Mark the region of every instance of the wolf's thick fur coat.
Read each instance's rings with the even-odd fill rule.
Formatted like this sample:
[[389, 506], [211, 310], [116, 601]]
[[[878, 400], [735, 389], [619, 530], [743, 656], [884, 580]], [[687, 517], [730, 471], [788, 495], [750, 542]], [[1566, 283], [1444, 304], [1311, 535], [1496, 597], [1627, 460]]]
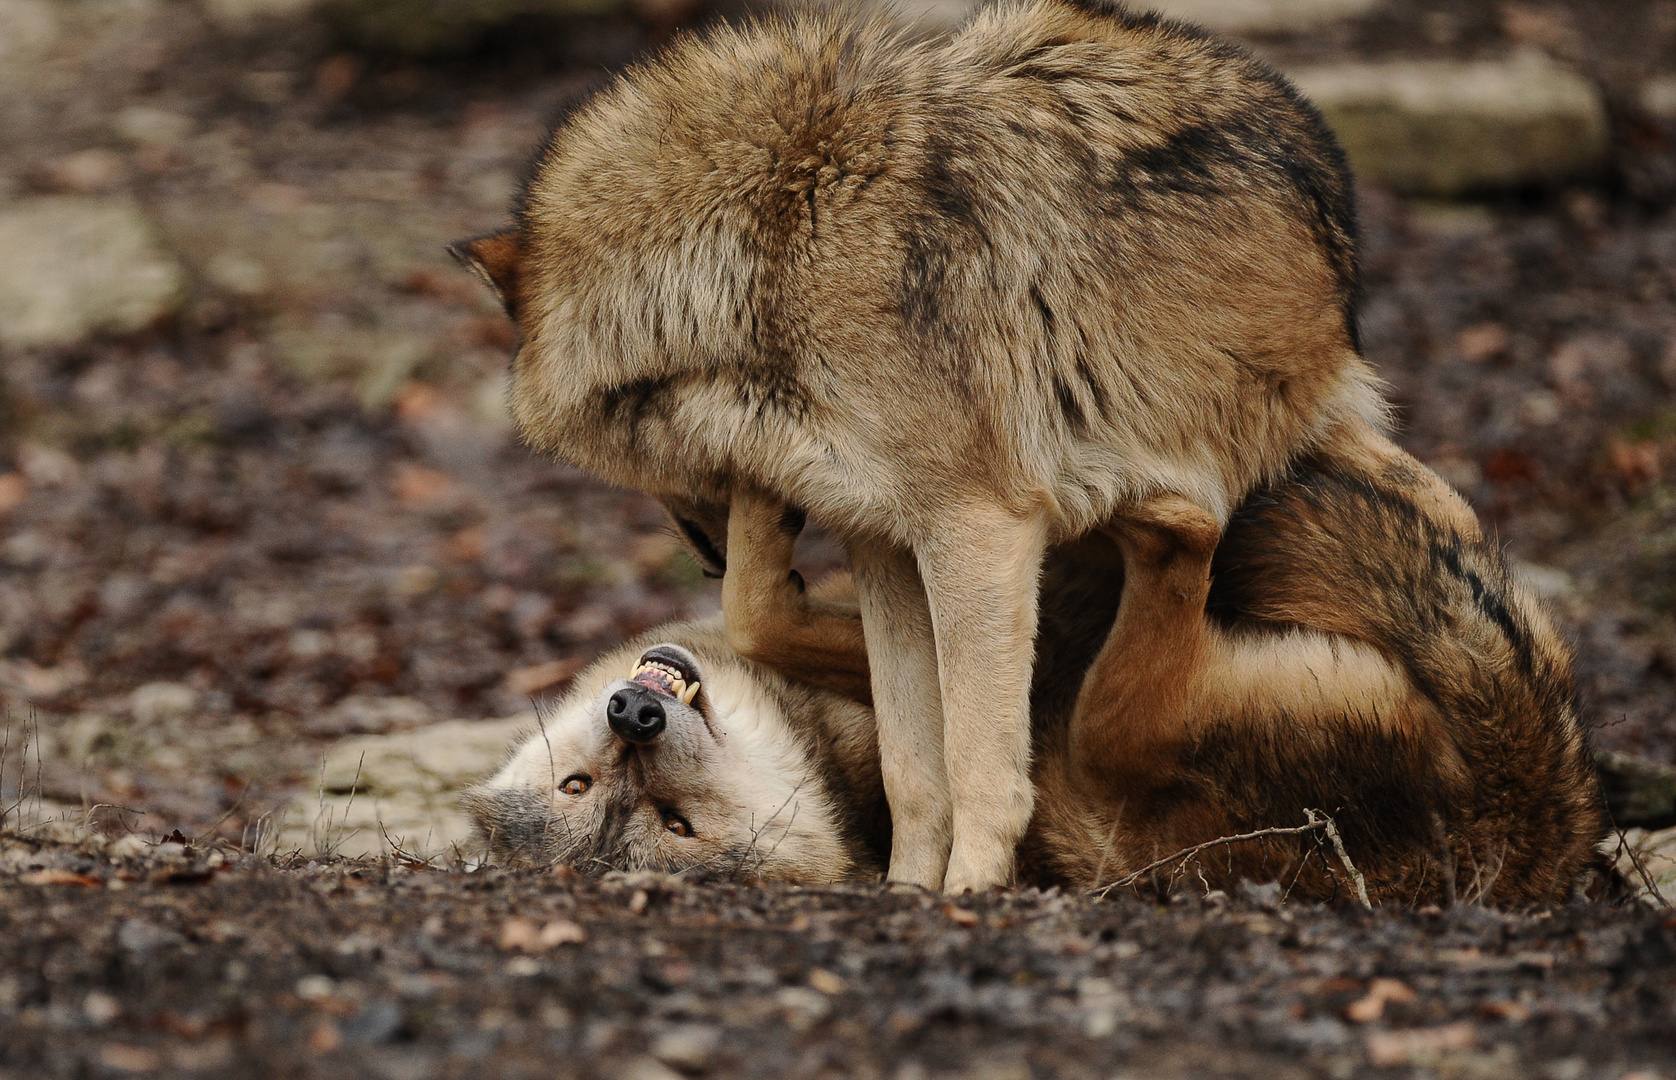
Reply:
[[[1100, 535], [1053, 553], [1045, 583], [1033, 697], [1035, 813], [1017, 854], [1022, 881], [1098, 888], [1197, 842], [1301, 822], [1311, 808], [1331, 815], [1376, 902], [1474, 901], [1510, 907], [1567, 900], [1590, 864], [1604, 824], [1598, 784], [1575, 709], [1568, 653], [1544, 613], [1508, 571], [1462, 501], [1428, 470], [1381, 439], [1310, 458], [1238, 508], [1219, 543], [1214, 519], [1179, 498], [1152, 500]], [[707, 869], [804, 882], [870, 877], [882, 869], [889, 827], [865, 694], [866, 663], [855, 611], [788, 578], [793, 540], [776, 503], [748, 497], [734, 501], [724, 593], [728, 638], [712, 626], [661, 627], [604, 660], [471, 802], [482, 830], [502, 857], [620, 868]], [[603, 732], [602, 697], [654, 640], [688, 648], [719, 705], [703, 735], [672, 748], [573, 750]], [[1176, 870], [1209, 888], [1278, 879], [1299, 899], [1350, 899], [1343, 864], [1319, 836], [1271, 838], [1218, 848], [1141, 884], [1169, 886]], [[557, 778], [580, 770], [610, 793], [590, 802], [557, 793]], [[657, 810], [672, 805], [690, 818], [695, 835], [674, 840], [659, 828]]]
[[950, 40], [911, 43], [882, 21], [816, 15], [688, 36], [595, 96], [557, 129], [526, 194], [514, 231], [467, 246], [468, 258], [499, 287], [524, 336], [513, 374], [512, 413], [534, 447], [675, 503], [725, 504], [731, 491], [750, 486], [798, 506], [849, 542], [869, 645], [886, 784], [897, 826], [892, 877], [955, 889], [1000, 883], [1030, 814], [1028, 694], [1040, 559], [1051, 544], [1085, 533], [1125, 504], [1168, 491], [1223, 519], [1253, 486], [1283, 474], [1300, 452], [1382, 420], [1375, 380], [1355, 348], [1355, 214], [1345, 163], [1318, 116], [1281, 77], [1243, 52], [1182, 26], [1096, 0], [1010, 0], [984, 10]]

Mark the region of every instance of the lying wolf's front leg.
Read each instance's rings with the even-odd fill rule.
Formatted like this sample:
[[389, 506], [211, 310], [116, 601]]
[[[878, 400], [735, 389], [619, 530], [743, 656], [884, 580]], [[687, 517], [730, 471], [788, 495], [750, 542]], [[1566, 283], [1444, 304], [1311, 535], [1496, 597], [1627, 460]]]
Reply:
[[722, 586], [722, 604], [729, 643], [740, 655], [781, 671], [789, 677], [829, 689], [864, 703], [870, 702], [868, 661], [860, 612], [856, 604], [812, 594], [791, 564], [803, 517], [778, 500], [751, 490], [734, 489], [728, 517], [726, 569]]
[[981, 890], [1011, 881], [1015, 848], [1029, 824], [1034, 796], [1029, 774], [1030, 742], [1029, 696], [1034, 654], [1039, 577], [1048, 533], [1046, 514], [1018, 516], [994, 505], [969, 505], [916, 549], [933, 623], [943, 714], [943, 746], [952, 799], [952, 844], [944, 888], [948, 893]]
[[951, 844], [952, 814], [948, 773], [944, 759], [944, 721], [938, 681], [938, 657], [926, 595], [912, 552], [883, 541], [852, 541], [849, 550], [869, 658], [883, 783], [892, 818], [892, 845], [888, 879], [936, 890], [942, 887]]

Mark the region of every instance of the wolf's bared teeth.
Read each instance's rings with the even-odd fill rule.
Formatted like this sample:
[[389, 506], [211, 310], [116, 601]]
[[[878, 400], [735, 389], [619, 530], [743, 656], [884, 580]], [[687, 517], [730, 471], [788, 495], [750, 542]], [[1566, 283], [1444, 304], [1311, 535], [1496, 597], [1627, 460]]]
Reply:
[[[641, 682], [643, 676], [651, 675], [658, 685], [653, 687], [690, 705], [699, 684], [695, 683], [690, 687], [678, 670], [655, 661], [642, 661], [633, 668], [629, 675], [629, 681]], [[641, 685], [651, 685], [643, 681]]]

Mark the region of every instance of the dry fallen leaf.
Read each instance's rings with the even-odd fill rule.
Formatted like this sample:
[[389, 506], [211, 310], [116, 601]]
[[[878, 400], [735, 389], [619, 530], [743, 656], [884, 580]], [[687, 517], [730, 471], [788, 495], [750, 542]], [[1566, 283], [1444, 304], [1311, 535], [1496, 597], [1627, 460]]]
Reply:
[[1521, 1023], [1530, 1017], [1531, 1011], [1528, 1007], [1518, 1001], [1502, 999], [1484, 1002], [1478, 1006], [1477, 1012], [1486, 1018], [1506, 1020], [1511, 1023]]
[[1382, 1067], [1399, 1067], [1445, 1052], [1470, 1048], [1476, 1040], [1473, 1024], [1461, 1022], [1436, 1027], [1371, 1033], [1367, 1036], [1366, 1047], [1370, 1064]]
[[101, 879], [82, 874], [60, 869], [47, 869], [20, 875], [19, 882], [29, 885], [73, 885], [85, 887], [99, 887], [104, 884]]
[[520, 697], [532, 696], [563, 683], [573, 677], [586, 665], [586, 661], [580, 658], [571, 657], [554, 660], [511, 670], [505, 676], [504, 685], [508, 691]]
[[316, 1054], [329, 1053], [338, 1049], [342, 1042], [340, 1031], [334, 1021], [322, 1019], [315, 1026], [308, 1036], [307, 1047], [310, 1052]]
[[403, 463], [397, 467], [391, 486], [392, 493], [402, 504], [410, 506], [425, 506], [439, 503], [456, 495], [460, 488], [459, 482], [447, 474], [437, 470], [411, 463]]
[[543, 948], [549, 948], [560, 945], [584, 943], [587, 939], [587, 934], [580, 925], [565, 919], [556, 919], [543, 926], [538, 937], [538, 945]]
[[1484, 322], [1465, 329], [1457, 336], [1456, 347], [1463, 357], [1471, 363], [1482, 363], [1501, 355], [1510, 347], [1510, 338], [1506, 329], [1499, 323]]
[[581, 926], [567, 919], [555, 919], [539, 927], [534, 921], [526, 917], [514, 916], [506, 920], [501, 927], [498, 942], [501, 949], [515, 949], [528, 953], [542, 952], [560, 945], [584, 943], [588, 936]]
[[29, 487], [26, 479], [20, 473], [10, 472], [0, 475], [0, 514], [6, 513], [21, 504], [29, 495]]
[[517, 949], [528, 952], [538, 950], [540, 929], [535, 922], [527, 918], [515, 916], [508, 919], [502, 924], [498, 941], [499, 947], [503, 949]]
[[959, 925], [968, 927], [977, 925], [980, 921], [980, 916], [976, 913], [953, 904], [945, 905], [944, 914], [949, 920]]
[[148, 1073], [158, 1070], [162, 1063], [159, 1054], [150, 1048], [121, 1044], [108, 1044], [99, 1051], [99, 1063], [105, 1067], [119, 1072], [136, 1073]]
[[1358, 1023], [1368, 1023], [1379, 1019], [1383, 1014], [1385, 1006], [1388, 1002], [1408, 1003], [1414, 1001], [1416, 996], [1413, 990], [1399, 980], [1388, 978], [1377, 978], [1371, 981], [1365, 995], [1345, 1008], [1345, 1018]]

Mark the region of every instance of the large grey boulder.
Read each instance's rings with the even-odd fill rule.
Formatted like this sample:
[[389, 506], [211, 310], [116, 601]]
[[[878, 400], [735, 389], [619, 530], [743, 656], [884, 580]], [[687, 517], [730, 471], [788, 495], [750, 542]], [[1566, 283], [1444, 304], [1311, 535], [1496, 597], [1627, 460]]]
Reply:
[[26, 57], [46, 53], [59, 41], [61, 28], [57, 11], [48, 0], [0, 0], [0, 61], [13, 61]]
[[1599, 90], [1575, 72], [1538, 52], [1525, 51], [1503, 61], [1397, 61], [1341, 64], [1291, 72], [1294, 82], [1319, 107], [1337, 133], [1357, 173], [1404, 193], [1449, 197], [1474, 191], [1553, 182], [1592, 172], [1603, 164], [1608, 148], [1607, 116]]
[[1666, 829], [1676, 825], [1676, 769], [1646, 761], [1622, 753], [1602, 752], [1597, 757], [1603, 795], [1615, 824], [1625, 827], [1633, 826], [1651, 829]]
[[1153, 8], [1171, 17], [1198, 24], [1217, 32], [1233, 34], [1302, 31], [1333, 21], [1366, 15], [1381, 5], [1382, 0], [1149, 0], [1140, 0], [1132, 5], [1139, 9]]
[[[1328, 22], [1365, 15], [1379, 6], [1384, 0], [1135, 0], [1129, 5], [1136, 10], [1156, 10], [1167, 16], [1203, 26], [1216, 32], [1229, 34], [1270, 33], [1308, 30]], [[909, 24], [927, 32], [945, 32], [958, 26], [979, 4], [979, 0], [897, 0], [891, 6]], [[831, 4], [845, 10], [844, 0], [786, 0], [814, 5]]]
[[97, 332], [133, 332], [177, 309], [185, 294], [185, 275], [178, 263], [160, 245], [153, 227], [138, 206], [128, 200], [56, 196], [25, 199], [0, 209], [0, 342], [17, 348], [69, 344]]

